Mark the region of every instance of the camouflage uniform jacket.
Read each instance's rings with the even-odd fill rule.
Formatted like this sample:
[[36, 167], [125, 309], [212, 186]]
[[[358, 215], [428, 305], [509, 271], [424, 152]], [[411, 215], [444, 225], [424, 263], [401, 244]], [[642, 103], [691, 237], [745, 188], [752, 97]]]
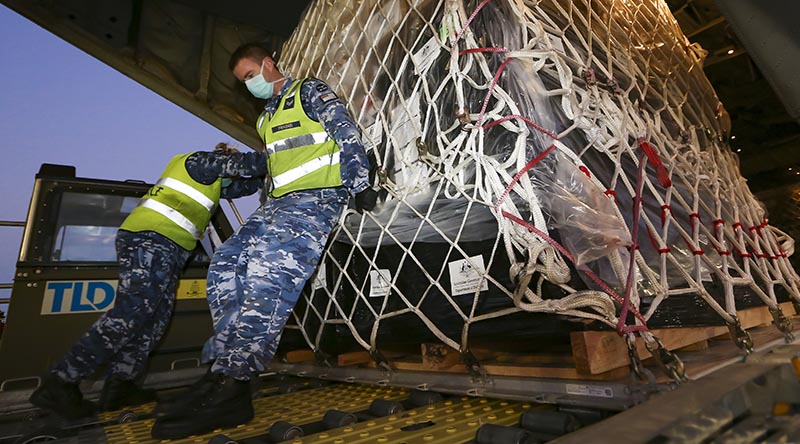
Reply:
[[220, 198], [236, 198], [253, 194], [262, 186], [267, 171], [266, 164], [266, 159], [263, 153], [252, 152], [224, 154], [215, 152], [208, 152], [203, 151], [194, 153], [187, 158], [185, 164], [188, 173], [195, 181], [207, 185], [212, 183], [219, 177], [232, 179], [229, 185], [223, 182]]

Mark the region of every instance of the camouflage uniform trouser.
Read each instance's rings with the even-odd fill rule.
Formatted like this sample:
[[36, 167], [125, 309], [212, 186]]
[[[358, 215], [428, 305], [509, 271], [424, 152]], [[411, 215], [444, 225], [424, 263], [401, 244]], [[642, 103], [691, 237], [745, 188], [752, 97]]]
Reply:
[[150, 351], [154, 349], [167, 327], [173, 310], [176, 288], [180, 272], [191, 253], [165, 237], [153, 232], [130, 232], [119, 229], [116, 240], [117, 255], [119, 264], [119, 281], [114, 307], [100, 317], [52, 371], [63, 380], [77, 382], [94, 373], [99, 365], [109, 363], [109, 375], [128, 380], [135, 378], [144, 372]]
[[239, 379], [247, 379], [252, 374], [262, 372], [274, 355], [284, 327], [306, 282], [316, 269], [329, 234], [338, 221], [348, 196], [343, 188], [295, 192], [276, 199], [269, 200], [256, 210], [231, 238], [215, 251], [207, 277], [207, 294], [216, 335], [207, 341], [203, 353], [204, 362], [214, 361], [211, 369]]

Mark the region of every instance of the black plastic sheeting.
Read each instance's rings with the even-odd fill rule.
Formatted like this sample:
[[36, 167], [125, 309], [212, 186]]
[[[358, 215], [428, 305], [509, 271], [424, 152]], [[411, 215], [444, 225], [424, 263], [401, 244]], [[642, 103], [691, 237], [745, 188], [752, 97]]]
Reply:
[[[482, 321], [472, 324], [469, 329], [470, 342], [477, 340], [501, 345], [510, 341], [518, 348], [521, 340], [528, 341], [541, 351], [542, 347], [563, 347], [569, 345], [569, 332], [581, 330], [609, 330], [608, 325], [598, 322], [578, 321], [565, 316], [540, 313], [518, 312], [497, 318]], [[404, 250], [398, 246], [383, 246], [376, 259], [377, 268], [397, 270], [395, 285], [414, 305], [425, 295], [419, 310], [450, 338], [459, 343], [465, 322], [438, 288], [429, 286], [428, 279], [421, 276], [421, 267], [407, 258], [401, 266]], [[677, 295], [663, 301], [648, 323], [649, 328], [725, 325], [722, 319], [697, 295]], [[408, 313], [380, 320], [376, 343], [380, 346], [440, 342], [415, 313]], [[354, 303], [356, 307], [352, 321], [356, 329], [363, 338], [369, 338], [376, 319], [367, 305], [380, 314], [384, 301], [384, 296], [358, 299], [358, 290], [345, 280], [337, 289], [336, 297], [346, 313], [350, 313]], [[406, 245], [429, 274], [437, 275], [442, 263], [460, 259], [460, 252], [456, 255], [443, 243], [418, 243], [412, 246]], [[359, 349], [346, 325], [327, 326], [320, 340], [321, 350], [332, 354]], [[491, 284], [488, 290], [480, 293], [476, 315], [514, 307], [511, 298]], [[496, 255], [496, 260], [488, 270], [490, 275], [507, 288], [514, 288], [508, 273], [508, 262], [503, 255]], [[365, 259], [355, 255], [347, 271], [354, 283], [369, 282], [369, 268]], [[764, 305], [760, 298], [744, 287], [735, 287], [736, 306], [741, 309]], [[460, 243], [468, 255], [489, 257], [494, 241]], [[305, 348], [305, 342], [297, 330], [285, 330], [282, 347]], [[386, 297], [385, 313], [403, 309], [407, 306], [395, 290]], [[472, 293], [452, 297], [457, 306], [468, 314], [474, 297]], [[706, 282], [706, 288], [718, 303], [724, 304], [723, 287], [716, 282]], [[332, 249], [334, 256], [343, 263], [352, 245], [337, 242]], [[305, 329], [314, 338], [320, 326], [317, 316], [306, 317]], [[564, 294], [562, 290], [546, 282], [543, 291], [545, 298], [561, 298]], [[328, 282], [335, 282], [338, 273], [329, 258], [326, 268]], [[323, 313], [328, 299], [318, 295], [314, 300], [318, 310]], [[451, 281], [446, 270], [439, 281], [444, 289], [449, 290]], [[309, 308], [302, 297], [295, 311], [301, 315]], [[784, 289], [778, 289], [778, 302], [789, 300]], [[646, 312], [652, 298], [643, 297], [641, 311]], [[579, 289], [585, 288], [580, 280], [574, 278], [570, 284]], [[370, 256], [375, 249], [365, 249]], [[627, 323], [634, 323], [631, 314]], [[573, 269], [573, 277], [579, 273]]]

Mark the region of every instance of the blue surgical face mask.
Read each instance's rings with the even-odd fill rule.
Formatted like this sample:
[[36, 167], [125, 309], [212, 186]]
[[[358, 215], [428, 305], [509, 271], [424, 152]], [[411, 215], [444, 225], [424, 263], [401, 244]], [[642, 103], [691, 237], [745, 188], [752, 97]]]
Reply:
[[272, 82], [267, 82], [263, 75], [264, 62], [262, 62], [259, 74], [245, 81], [246, 86], [253, 96], [263, 99], [268, 99], [272, 97], [274, 93], [274, 84], [284, 79], [283, 77]]

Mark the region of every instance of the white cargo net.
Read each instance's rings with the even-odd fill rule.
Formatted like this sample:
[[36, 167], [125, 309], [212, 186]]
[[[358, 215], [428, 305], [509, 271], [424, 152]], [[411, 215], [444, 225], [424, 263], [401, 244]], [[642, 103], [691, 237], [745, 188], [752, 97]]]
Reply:
[[[363, 347], [375, 351], [382, 323], [401, 315], [414, 315], [441, 341], [458, 350], [468, 350], [470, 330], [479, 322], [524, 311], [560, 314], [603, 322], [629, 337], [636, 331], [653, 347], [661, 347], [645, 326], [668, 298], [701, 298], [731, 329], [740, 347], [751, 348], [750, 338], [738, 323], [735, 293], [743, 288], [770, 308], [778, 327], [789, 336], [791, 327], [778, 306], [778, 296], [798, 301], [798, 277], [786, 257], [793, 251], [792, 240], [766, 222], [764, 211], [747, 187], [728, 144], [729, 119], [702, 70], [704, 50], [688, 43], [666, 5], [659, 0], [491, 1], [316, 1], [282, 51], [281, 68], [295, 78], [313, 76], [325, 80], [346, 101], [381, 164], [377, 181], [386, 196], [373, 213], [361, 216], [351, 210], [333, 233], [316, 286], [295, 309], [295, 319], [310, 345], [318, 351], [324, 327], [344, 323]], [[459, 334], [447, 333], [425, 307], [436, 307], [461, 321]], [[488, 293], [505, 300], [497, 309], [485, 309]], [[437, 248], [443, 253], [433, 259], [425, 255]]]

